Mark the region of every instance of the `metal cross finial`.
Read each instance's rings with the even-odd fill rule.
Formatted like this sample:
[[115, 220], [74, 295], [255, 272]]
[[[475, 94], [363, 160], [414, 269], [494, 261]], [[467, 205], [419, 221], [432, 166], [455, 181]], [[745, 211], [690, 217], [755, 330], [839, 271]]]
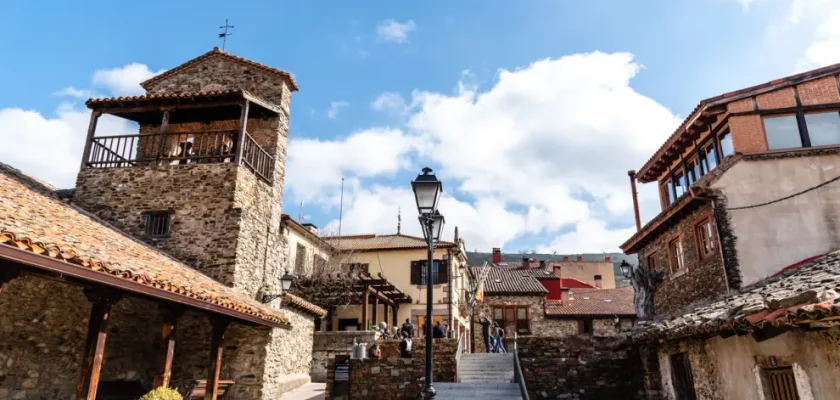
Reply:
[[226, 40], [228, 36], [233, 34], [231, 31], [229, 34], [228, 29], [230, 28], [234, 28], [234, 26], [230, 25], [229, 25], [227, 17], [224, 26], [220, 26], [220, 29], [224, 29], [224, 33], [220, 33], [219, 32], [218, 37], [223, 39], [223, 43], [222, 50], [224, 51], [226, 43]]

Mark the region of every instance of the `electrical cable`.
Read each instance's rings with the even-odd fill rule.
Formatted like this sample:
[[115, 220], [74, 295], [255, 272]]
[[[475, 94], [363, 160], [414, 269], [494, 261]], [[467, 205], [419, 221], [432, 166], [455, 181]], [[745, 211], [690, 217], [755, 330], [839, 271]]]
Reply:
[[755, 208], [773, 204], [793, 198], [817, 189], [839, 180], [840, 180], [840, 175], [834, 178], [815, 186], [787, 196], [774, 200], [762, 203], [746, 206], [738, 207], [726, 208], [727, 211], [741, 210]]

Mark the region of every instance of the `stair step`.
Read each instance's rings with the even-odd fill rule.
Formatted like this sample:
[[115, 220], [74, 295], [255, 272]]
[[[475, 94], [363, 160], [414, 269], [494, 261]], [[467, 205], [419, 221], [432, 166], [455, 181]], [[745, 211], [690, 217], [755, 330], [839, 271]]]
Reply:
[[489, 384], [483, 383], [480, 384], [476, 383], [468, 383], [446, 382], [436, 382], [434, 384], [435, 388], [447, 389], [450, 388], [455, 388], [462, 389], [460, 388], [497, 389], [510, 389], [512, 388], [518, 390], [519, 386], [517, 383], [493, 383]]

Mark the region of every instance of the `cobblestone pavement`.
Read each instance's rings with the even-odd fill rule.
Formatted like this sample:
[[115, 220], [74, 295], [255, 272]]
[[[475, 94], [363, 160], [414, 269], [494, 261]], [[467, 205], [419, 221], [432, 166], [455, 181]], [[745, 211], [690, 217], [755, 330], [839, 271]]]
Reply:
[[280, 400], [325, 400], [325, 383], [310, 383], [292, 391], [284, 394], [280, 397]]

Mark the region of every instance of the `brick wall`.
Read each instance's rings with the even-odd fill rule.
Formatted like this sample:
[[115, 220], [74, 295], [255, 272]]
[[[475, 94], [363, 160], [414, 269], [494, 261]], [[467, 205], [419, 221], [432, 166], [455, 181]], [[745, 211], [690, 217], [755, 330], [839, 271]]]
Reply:
[[647, 399], [644, 392], [642, 365], [638, 352], [634, 349], [621, 347], [619, 338], [596, 338], [584, 336], [571, 336], [562, 338], [534, 337], [518, 339], [519, 356], [529, 395], [533, 399]]
[[[413, 344], [412, 358], [400, 358], [393, 350], [397, 347], [399, 342], [395, 340], [379, 341], [383, 349], [381, 359], [370, 359], [360, 360], [354, 359], [350, 361], [350, 380], [349, 399], [373, 400], [420, 399], [425, 382], [425, 343], [421, 340], [414, 339]], [[456, 378], [457, 363], [456, 356], [458, 344], [457, 339], [434, 339], [433, 378], [435, 382], [455, 382]], [[328, 365], [326, 397], [329, 399], [333, 384], [335, 363], [332, 359]]]
[[797, 106], [796, 102], [794, 90], [792, 87], [787, 87], [755, 96], [759, 109], [763, 110], [783, 108], [793, 107]]
[[[657, 318], [663, 318], [670, 315], [677, 315], [694, 304], [713, 299], [727, 293], [727, 283], [720, 254], [717, 249], [705, 259], [700, 260], [695, 233], [695, 226], [702, 218], [712, 215], [711, 203], [704, 205], [682, 218], [677, 224], [658, 236], [654, 241], [646, 245], [639, 253], [641, 263], [646, 266], [649, 255], [655, 252], [656, 267], [664, 273], [664, 280], [657, 289], [654, 298], [655, 313]], [[670, 269], [670, 261], [668, 243], [679, 235], [683, 247], [684, 259], [684, 273], [672, 273]]]
[[816, 104], [840, 102], [840, 92], [837, 85], [836, 77], [830, 76], [800, 84], [797, 88], [802, 105], [812, 105]]

